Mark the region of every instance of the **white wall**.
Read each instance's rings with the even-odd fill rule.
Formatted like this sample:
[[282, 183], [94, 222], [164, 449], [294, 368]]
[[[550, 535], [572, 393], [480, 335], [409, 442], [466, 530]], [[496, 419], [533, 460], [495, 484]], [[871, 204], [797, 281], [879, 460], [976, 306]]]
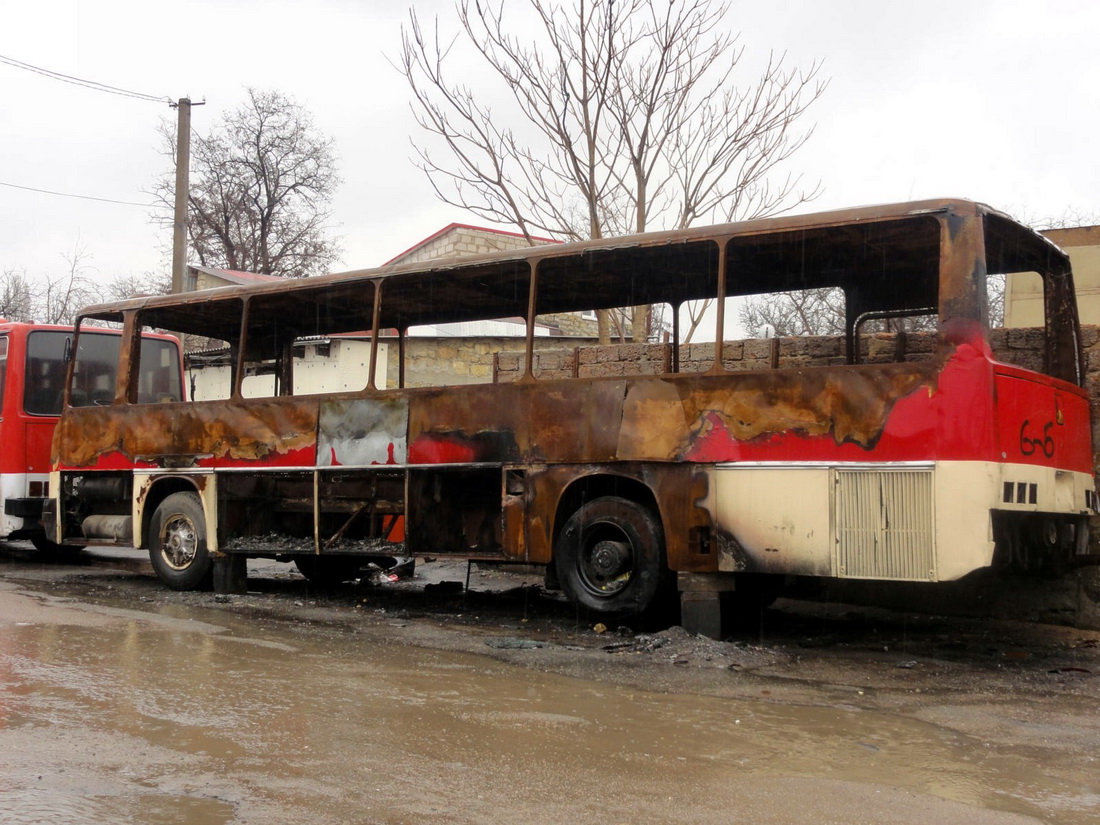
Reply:
[[[294, 395], [303, 395], [361, 390], [368, 385], [370, 342], [356, 339], [331, 339], [328, 355], [319, 354], [319, 344], [305, 343], [305, 356], [294, 358]], [[198, 401], [228, 398], [230, 394], [230, 367], [226, 365], [191, 368], [187, 377], [191, 399]], [[247, 397], [271, 397], [274, 393], [274, 375], [246, 376], [242, 384], [242, 396]], [[376, 369], [376, 386], [385, 388], [387, 372], [387, 344], [380, 344]]]

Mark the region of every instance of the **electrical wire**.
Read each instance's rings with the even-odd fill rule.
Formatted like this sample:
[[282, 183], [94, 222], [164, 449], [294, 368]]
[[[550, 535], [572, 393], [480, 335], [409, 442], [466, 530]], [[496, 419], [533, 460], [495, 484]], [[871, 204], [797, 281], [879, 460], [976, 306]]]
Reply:
[[163, 204], [151, 203], [139, 203], [99, 197], [61, 192], [21, 185], [0, 181], [0, 186], [4, 186], [22, 190], [64, 197], [82, 199], [115, 204], [136, 206], [146, 208], [169, 208]]
[[153, 102], [172, 104], [172, 99], [167, 96], [159, 96], [149, 95], [74, 77], [35, 66], [15, 59], [0, 55], [0, 62], [18, 68], [33, 72], [60, 81], [102, 92]]

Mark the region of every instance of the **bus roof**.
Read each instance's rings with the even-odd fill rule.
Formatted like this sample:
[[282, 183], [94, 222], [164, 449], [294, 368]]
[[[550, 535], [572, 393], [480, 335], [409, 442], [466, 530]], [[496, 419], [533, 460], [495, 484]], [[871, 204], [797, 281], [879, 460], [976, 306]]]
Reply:
[[[373, 284], [382, 284], [384, 299], [379, 328], [405, 329], [414, 325], [527, 315], [532, 263], [538, 263], [537, 315], [665, 302], [674, 304], [713, 296], [719, 249], [715, 239], [725, 240], [731, 277], [725, 293], [730, 296], [834, 285], [838, 272], [868, 282], [864, 304], [873, 307], [911, 289], [913, 297], [902, 305], [922, 306], [939, 270], [940, 227], [932, 215], [953, 214], [960, 218], [991, 214], [1012, 241], [996, 247], [1018, 250], [1021, 237], [1029, 237], [1030, 258], [1056, 258], [1067, 272], [1069, 260], [1054, 244], [985, 205], [963, 199], [938, 199], [751, 220], [737, 223], [523, 248], [481, 255], [390, 266], [244, 286], [230, 286], [182, 294], [146, 297], [88, 307], [81, 317], [118, 321], [125, 310], [141, 309], [144, 323], [164, 329], [191, 330], [200, 316], [204, 334], [228, 339], [239, 324], [242, 298], [260, 299], [267, 315], [302, 320], [301, 333], [361, 330], [373, 304]], [[889, 281], [870, 285], [881, 271], [884, 248], [891, 249]]]

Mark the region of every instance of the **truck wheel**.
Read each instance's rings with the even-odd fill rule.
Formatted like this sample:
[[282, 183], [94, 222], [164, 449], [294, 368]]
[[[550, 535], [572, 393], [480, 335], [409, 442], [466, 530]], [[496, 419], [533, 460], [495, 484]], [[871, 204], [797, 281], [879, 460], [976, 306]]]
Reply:
[[568, 519], [555, 545], [555, 567], [562, 589], [571, 601], [594, 612], [612, 617], [638, 617], [652, 615], [670, 591], [671, 576], [665, 561], [663, 529], [658, 519], [648, 508], [623, 498], [608, 496], [586, 503]]
[[205, 586], [211, 573], [212, 564], [208, 550], [204, 512], [198, 495], [191, 492], [178, 492], [170, 495], [158, 506], [152, 517], [149, 553], [152, 565], [158, 576], [166, 585], [175, 590], [195, 590]]

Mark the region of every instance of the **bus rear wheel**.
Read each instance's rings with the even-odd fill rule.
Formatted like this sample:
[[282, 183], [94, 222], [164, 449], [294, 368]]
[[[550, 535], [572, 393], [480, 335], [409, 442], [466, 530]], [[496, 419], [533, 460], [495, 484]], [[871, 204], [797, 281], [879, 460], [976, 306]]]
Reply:
[[181, 591], [199, 589], [205, 585], [210, 576], [212, 564], [208, 549], [204, 511], [198, 495], [191, 492], [177, 492], [166, 497], [153, 514], [151, 527], [150, 560], [159, 578], [170, 588]]
[[631, 500], [609, 495], [586, 503], [568, 519], [555, 545], [555, 569], [563, 591], [574, 603], [609, 617], [641, 617], [653, 615], [669, 594], [671, 578], [665, 560], [663, 531], [660, 522], [651, 510]]

